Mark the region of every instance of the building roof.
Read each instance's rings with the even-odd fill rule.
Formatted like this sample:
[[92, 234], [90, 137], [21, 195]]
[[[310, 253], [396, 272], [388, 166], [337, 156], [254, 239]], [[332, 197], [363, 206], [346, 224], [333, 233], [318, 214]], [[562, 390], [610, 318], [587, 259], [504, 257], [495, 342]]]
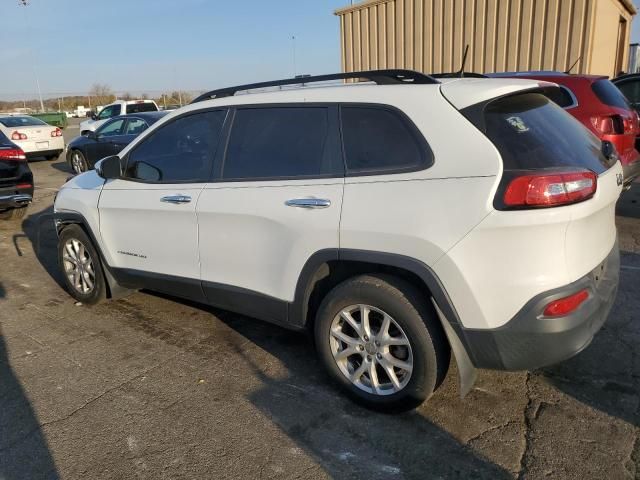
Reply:
[[[387, 3], [396, 0], [364, 0], [348, 6], [337, 9], [334, 12], [335, 15], [343, 15], [350, 12], [373, 6], [378, 4]], [[612, 0], [619, 2], [631, 15], [635, 15], [637, 12], [632, 0]]]

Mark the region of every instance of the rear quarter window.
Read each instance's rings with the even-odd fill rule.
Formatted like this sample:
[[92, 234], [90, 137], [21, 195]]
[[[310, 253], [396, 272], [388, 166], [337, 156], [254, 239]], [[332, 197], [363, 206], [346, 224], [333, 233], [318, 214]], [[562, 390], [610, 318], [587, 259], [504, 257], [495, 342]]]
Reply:
[[611, 165], [602, 153], [600, 140], [572, 116], [541, 93], [527, 93], [501, 98], [490, 103], [484, 108], [484, 132], [495, 145], [501, 154], [505, 170], [530, 170], [550, 168], [575, 167], [590, 169], [599, 175]]

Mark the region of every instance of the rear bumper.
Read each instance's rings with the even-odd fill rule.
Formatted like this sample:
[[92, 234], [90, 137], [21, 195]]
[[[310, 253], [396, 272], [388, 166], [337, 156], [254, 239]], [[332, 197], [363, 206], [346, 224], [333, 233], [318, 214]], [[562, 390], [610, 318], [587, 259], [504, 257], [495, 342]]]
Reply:
[[42, 157], [55, 155], [58, 156], [62, 153], [64, 149], [63, 148], [60, 148], [56, 149], [42, 150], [27, 152], [25, 152], [25, 154], [28, 159]]
[[0, 193], [0, 210], [25, 207], [32, 201], [32, 194], [24, 194], [2, 195]]
[[[607, 318], [616, 296], [619, 278], [620, 260], [617, 242], [613, 249], [604, 261], [590, 273], [572, 284], [538, 295], [528, 302], [513, 319], [503, 326], [496, 329], [480, 330], [462, 329], [461, 335], [464, 339], [470, 358], [477, 368], [484, 368], [506, 370], [529, 370], [557, 363], [575, 355], [588, 346]], [[541, 313], [549, 302], [568, 296], [585, 288], [589, 290], [590, 297], [573, 313], [565, 317], [555, 318], [543, 318]]]

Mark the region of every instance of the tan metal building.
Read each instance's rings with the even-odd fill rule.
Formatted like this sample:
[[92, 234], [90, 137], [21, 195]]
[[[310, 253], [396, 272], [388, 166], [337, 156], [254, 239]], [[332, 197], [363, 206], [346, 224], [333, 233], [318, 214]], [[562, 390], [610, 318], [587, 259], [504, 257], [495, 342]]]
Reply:
[[340, 20], [342, 60], [343, 72], [385, 68], [405, 68], [431, 73], [452, 72], [460, 69], [465, 46], [470, 45], [465, 70], [476, 72], [494, 72], [528, 70], [553, 70], [564, 71], [577, 61], [572, 73], [589, 73], [613, 76], [627, 67], [631, 21], [636, 12], [632, 0], [368, 0], [335, 11]]

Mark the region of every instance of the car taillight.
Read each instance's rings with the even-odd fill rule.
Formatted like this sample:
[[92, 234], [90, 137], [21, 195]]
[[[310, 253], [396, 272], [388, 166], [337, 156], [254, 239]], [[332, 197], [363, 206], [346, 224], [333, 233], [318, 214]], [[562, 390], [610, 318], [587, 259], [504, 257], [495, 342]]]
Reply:
[[26, 183], [24, 184], [20, 184], [16, 185], [16, 189], [25, 189], [32, 188], [33, 185], [31, 184]]
[[19, 131], [14, 131], [11, 136], [11, 140], [25, 140], [27, 139], [27, 135], [23, 133], [17, 132]]
[[56, 130], [51, 131], [51, 137], [58, 137], [62, 136], [62, 133], [60, 129], [58, 128], [54, 129]]
[[556, 317], [565, 316], [577, 310], [583, 302], [587, 300], [589, 296], [588, 290], [584, 289], [572, 295], [550, 302], [544, 309], [543, 314], [546, 317]]
[[576, 171], [552, 173], [529, 173], [513, 178], [508, 184], [504, 192], [504, 204], [508, 207], [546, 207], [570, 204], [586, 200], [595, 194], [597, 187], [597, 176], [593, 171], [586, 170], [582, 171]]
[[603, 135], [620, 134], [624, 133], [625, 128], [623, 120], [620, 115], [599, 115], [597, 116], [591, 117], [591, 122], [595, 130], [599, 133]]
[[0, 148], [0, 160], [26, 161], [26, 156], [24, 152], [20, 149], [9, 149], [1, 150]]

